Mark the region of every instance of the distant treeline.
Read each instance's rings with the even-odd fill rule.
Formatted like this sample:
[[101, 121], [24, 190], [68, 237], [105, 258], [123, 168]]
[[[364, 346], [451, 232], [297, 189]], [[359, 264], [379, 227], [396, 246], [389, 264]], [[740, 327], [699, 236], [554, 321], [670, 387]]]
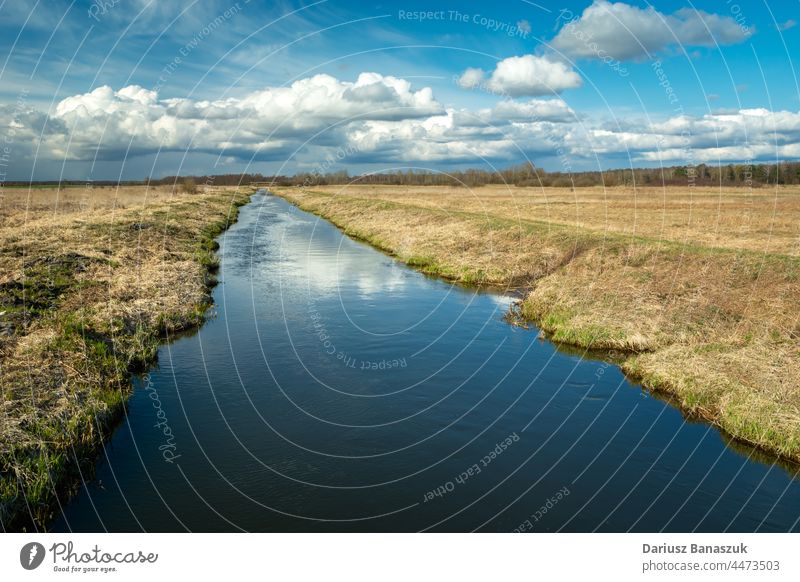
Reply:
[[[239, 174], [193, 177], [198, 184], [232, 185], [256, 182], [284, 186], [303, 186], [347, 184], [353, 183], [382, 185], [437, 186], [445, 185], [475, 187], [490, 184], [506, 184], [518, 186], [575, 187], [634, 185], [645, 186], [669, 185], [674, 186], [760, 186], [773, 184], [800, 184], [800, 162], [787, 162], [776, 164], [732, 164], [721, 166], [702, 164], [695, 166], [674, 166], [663, 168], [616, 169], [607, 171], [561, 172], [547, 172], [528, 163], [497, 171], [471, 169], [447, 172], [418, 171], [386, 172], [350, 176], [346, 170], [322, 174], [313, 172], [299, 173], [292, 176], [266, 176], [259, 174]], [[183, 180], [174, 176], [150, 183], [172, 184]]]
[[[782, 184], [800, 184], [800, 162], [783, 162], [775, 164], [745, 164], [678, 166], [659, 168], [616, 169], [606, 171], [562, 172], [547, 172], [528, 163], [497, 171], [471, 169], [448, 172], [414, 171], [372, 173], [352, 176], [345, 171], [327, 173], [303, 172], [288, 176], [268, 176], [258, 173], [214, 175], [208, 176], [175, 176], [137, 181], [45, 181], [35, 182], [41, 186], [54, 185], [73, 186], [90, 184], [94, 186], [141, 185], [181, 185], [189, 182], [199, 185], [215, 185], [219, 186], [248, 185], [255, 182], [280, 186], [305, 186], [345, 184], [353, 183], [382, 185], [439, 186], [443, 185], [473, 187], [491, 184], [506, 184], [518, 186], [568, 187], [615, 186], [662, 186], [760, 186]], [[6, 181], [5, 186], [28, 186], [28, 182]]]
[[408, 170], [404, 172], [370, 174], [349, 176], [346, 171], [326, 174], [300, 173], [290, 177], [282, 176], [266, 178], [257, 181], [273, 182], [277, 185], [306, 185], [347, 184], [351, 183], [397, 185], [449, 185], [473, 187], [491, 184], [506, 184], [519, 186], [571, 187], [652, 185], [691, 186], [760, 186], [772, 184], [800, 184], [800, 162], [775, 164], [732, 164], [724, 166], [714, 166], [703, 164], [695, 166], [676, 166], [660, 168], [617, 169], [604, 171], [564, 172], [547, 172], [529, 163], [494, 172], [476, 169], [448, 172], [425, 172]]

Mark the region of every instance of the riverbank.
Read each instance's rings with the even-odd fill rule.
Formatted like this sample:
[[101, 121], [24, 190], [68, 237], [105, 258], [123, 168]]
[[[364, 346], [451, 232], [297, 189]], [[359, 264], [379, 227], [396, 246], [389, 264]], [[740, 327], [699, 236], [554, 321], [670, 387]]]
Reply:
[[684, 411], [718, 426], [731, 436], [794, 462], [800, 461], [800, 269], [795, 240], [800, 210], [800, 191], [790, 189], [721, 193], [717, 190], [641, 189], [637, 191], [591, 189], [561, 192], [537, 189], [482, 188], [478, 189], [332, 186], [303, 191], [292, 187], [274, 191], [302, 209], [330, 220], [347, 234], [367, 242], [419, 270], [465, 284], [512, 287], [525, 290], [519, 313], [542, 328], [554, 341], [590, 349], [615, 350], [623, 371], [649, 388], [670, 393]]
[[202, 324], [218, 266], [216, 237], [237, 219], [238, 208], [250, 199], [249, 188], [203, 188], [200, 193], [179, 192], [167, 187], [37, 189], [6, 193], [0, 211], [0, 383], [3, 401], [0, 431], [0, 522], [5, 531], [42, 530], [63, 503], [92, 472], [102, 445], [122, 415], [131, 389], [131, 374], [154, 363], [159, 344], [173, 334]]

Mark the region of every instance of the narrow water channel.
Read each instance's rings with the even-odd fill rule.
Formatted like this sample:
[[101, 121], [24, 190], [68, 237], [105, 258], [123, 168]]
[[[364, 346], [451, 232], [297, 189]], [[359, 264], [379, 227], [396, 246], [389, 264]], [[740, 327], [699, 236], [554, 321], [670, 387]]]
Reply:
[[93, 478], [69, 504], [53, 527], [57, 531], [514, 531], [797, 531], [800, 517], [800, 480], [791, 478], [793, 469], [729, 441], [710, 425], [688, 421], [675, 408], [627, 381], [615, 366], [563, 350], [503, 321], [511, 298], [463, 288], [423, 276], [276, 197], [259, 194], [241, 212], [239, 222], [221, 237], [221, 284], [214, 290], [215, 314], [198, 332], [161, 347], [158, 367], [137, 381], [125, 421], [115, 432]]

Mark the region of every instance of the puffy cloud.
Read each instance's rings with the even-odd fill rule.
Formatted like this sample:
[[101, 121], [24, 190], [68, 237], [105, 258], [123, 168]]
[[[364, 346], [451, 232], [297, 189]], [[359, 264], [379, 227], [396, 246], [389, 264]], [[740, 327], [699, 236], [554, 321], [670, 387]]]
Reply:
[[449, 163], [469, 163], [480, 164], [482, 159], [497, 160], [510, 158], [515, 146], [513, 132], [505, 131], [492, 127], [477, 127], [459, 122], [459, 115], [453, 111], [448, 111], [447, 115], [434, 117], [424, 120], [406, 120], [399, 122], [371, 121], [352, 128], [348, 133], [348, 143], [359, 153], [352, 161], [397, 163], [404, 162]]
[[494, 120], [505, 119], [511, 121], [525, 121], [529, 122], [540, 121], [558, 121], [562, 122], [573, 121], [577, 119], [576, 113], [561, 99], [533, 99], [526, 102], [513, 101], [509, 100], [500, 102], [492, 109], [492, 115]]
[[481, 68], [467, 68], [458, 80], [458, 84], [463, 88], [470, 89], [478, 87], [483, 81], [485, 73]]
[[[328, 75], [319, 75], [297, 81], [287, 88], [270, 88], [246, 97], [240, 104], [242, 109], [250, 109], [262, 115], [266, 112], [275, 119], [289, 116], [328, 120], [362, 116], [374, 119], [398, 119], [428, 116], [443, 111], [442, 107], [434, 100], [430, 87], [413, 92], [408, 81], [389, 76], [384, 77], [376, 73], [361, 73], [355, 83], [342, 82]], [[225, 102], [226, 106], [230, 107], [230, 102]]]
[[787, 160], [800, 157], [800, 113], [759, 109], [744, 109], [740, 111], [713, 113], [698, 117], [682, 115], [649, 124], [630, 121], [613, 125], [580, 118], [561, 100], [533, 100], [529, 102], [502, 102], [493, 108], [474, 111], [450, 110], [444, 115], [422, 120], [405, 120], [401, 122], [370, 122], [352, 129], [347, 138], [359, 151], [359, 161], [404, 162], [416, 161], [481, 163], [482, 158], [493, 160], [518, 160], [520, 153], [554, 157], [555, 152], [570, 159], [574, 167], [595, 163], [598, 157], [605, 161], [630, 157], [634, 162], [680, 164], [721, 161], [774, 160], [776, 155]]
[[69, 159], [84, 159], [96, 151], [100, 157], [115, 156], [129, 148], [133, 154], [143, 151], [195, 149], [214, 152], [230, 150], [236, 155], [246, 156], [246, 152], [286, 151], [295, 142], [313, 137], [317, 132], [336, 132], [336, 125], [361, 120], [398, 120], [428, 117], [443, 112], [443, 107], [435, 101], [430, 87], [413, 91], [408, 81], [372, 73], [362, 73], [355, 82], [344, 82], [328, 75], [321, 75], [299, 80], [288, 87], [267, 88], [242, 97], [211, 101], [198, 101], [187, 99], [159, 99], [156, 92], [134, 85], [115, 91], [106, 85], [88, 93], [66, 98], [58, 104], [52, 119], [70, 132], [69, 151], [64, 150], [65, 141], [54, 140], [51, 144], [57, 154]]
[[[567, 123], [577, 118], [574, 111], [561, 99], [504, 100], [491, 108], [475, 110], [445, 110], [434, 98], [430, 87], [414, 91], [406, 80], [363, 72], [355, 82], [344, 82], [324, 74], [300, 80], [288, 87], [268, 88], [241, 97], [217, 100], [160, 99], [157, 93], [135, 85], [116, 90], [103, 85], [89, 93], [63, 98], [46, 124], [54, 130], [44, 137], [41, 151], [59, 160], [122, 159], [127, 155], [169, 151], [194, 150], [245, 159], [286, 159], [301, 150], [320, 160], [332, 149], [343, 148], [348, 152], [347, 161], [416, 161], [469, 162], [481, 156], [493, 159], [508, 157], [519, 139], [526, 142], [534, 133], [531, 128], [546, 123]], [[527, 126], [528, 136], [517, 135], [517, 126]]]
[[484, 127], [488, 126], [499, 128], [509, 124], [518, 123], [534, 124], [543, 122], [564, 123], [573, 122], [578, 119], [576, 112], [571, 109], [566, 102], [560, 99], [533, 99], [526, 101], [502, 100], [493, 107], [472, 111], [464, 109], [450, 112], [454, 120], [454, 124], [459, 127]]
[[532, 95], [530, 96], [558, 93], [566, 89], [576, 88], [582, 85], [581, 77], [564, 63], [550, 60], [544, 57], [529, 55], [511, 57], [499, 62], [491, 76], [489, 83], [490, 89], [513, 96]]
[[[785, 111], [775, 112], [762, 108], [707, 114], [701, 117], [683, 115], [670, 118], [662, 122], [649, 125], [628, 124], [623, 129], [595, 128], [587, 130], [585, 150], [581, 153], [589, 153], [601, 156], [623, 152], [629, 152], [635, 160], [652, 162], [660, 160], [668, 163], [711, 162], [718, 161], [729, 162], [749, 160], [774, 160], [776, 156], [786, 159], [796, 158], [800, 152], [800, 113]], [[573, 143], [573, 151], [580, 153], [579, 143]]]
[[657, 11], [652, 6], [641, 8], [620, 2], [614, 3], [604, 0], [596, 0], [578, 17], [574, 17], [569, 10], [562, 11], [561, 16], [567, 22], [551, 42], [551, 46], [573, 57], [602, 58], [606, 56], [621, 60], [645, 58], [674, 45], [703, 46], [727, 45], [742, 42], [755, 31], [745, 24], [739, 24], [732, 16], [723, 16], [689, 8], [683, 8], [669, 15]]
[[50, 117], [26, 107], [0, 106], [0, 118], [13, 134], [15, 161], [31, 155], [58, 160], [124, 160], [127, 155], [191, 151], [220, 155], [225, 159], [290, 160], [290, 166], [330, 168], [335, 161], [347, 165], [367, 163], [428, 163], [446, 167], [455, 163], [481, 165], [484, 159], [500, 164], [518, 161], [522, 152], [538, 159], [568, 157], [574, 168], [629, 157], [636, 162], [681, 164], [704, 161], [732, 161], [800, 158], [800, 112], [759, 109], [719, 111], [700, 116], [683, 115], [647, 122], [628, 118], [611, 123], [578, 114], [561, 98], [503, 99], [488, 109], [445, 108], [435, 100], [430, 89], [413, 90], [406, 80], [367, 73], [348, 83], [323, 75], [300, 80], [288, 87], [267, 88], [241, 97], [215, 100], [161, 99], [155, 92], [133, 85], [116, 91], [106, 86], [61, 100]]
[[506, 58], [498, 62], [489, 79], [484, 81], [485, 72], [480, 68], [468, 68], [459, 79], [459, 84], [465, 88], [483, 87], [492, 92], [513, 97], [526, 96], [536, 96], [561, 93], [562, 90], [580, 87], [582, 83], [580, 76], [561, 61], [555, 61], [543, 56], [525, 55]]

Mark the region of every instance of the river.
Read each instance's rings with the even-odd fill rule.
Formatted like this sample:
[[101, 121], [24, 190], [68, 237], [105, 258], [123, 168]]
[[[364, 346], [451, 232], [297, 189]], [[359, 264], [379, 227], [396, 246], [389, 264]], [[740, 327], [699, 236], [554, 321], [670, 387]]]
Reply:
[[221, 284], [214, 289], [215, 311], [201, 330], [161, 346], [158, 367], [138, 379], [124, 420], [106, 446], [95, 475], [63, 509], [53, 531], [795, 531], [800, 519], [800, 480], [791, 478], [793, 469], [755, 451], [730, 442], [711, 425], [689, 420], [670, 404], [627, 380], [616, 366], [539, 340], [537, 330], [514, 327], [502, 320], [512, 297], [457, 286], [417, 273], [372, 248], [348, 238], [326, 221], [301, 211], [281, 199], [259, 193], [241, 211], [239, 221], [220, 238]]

